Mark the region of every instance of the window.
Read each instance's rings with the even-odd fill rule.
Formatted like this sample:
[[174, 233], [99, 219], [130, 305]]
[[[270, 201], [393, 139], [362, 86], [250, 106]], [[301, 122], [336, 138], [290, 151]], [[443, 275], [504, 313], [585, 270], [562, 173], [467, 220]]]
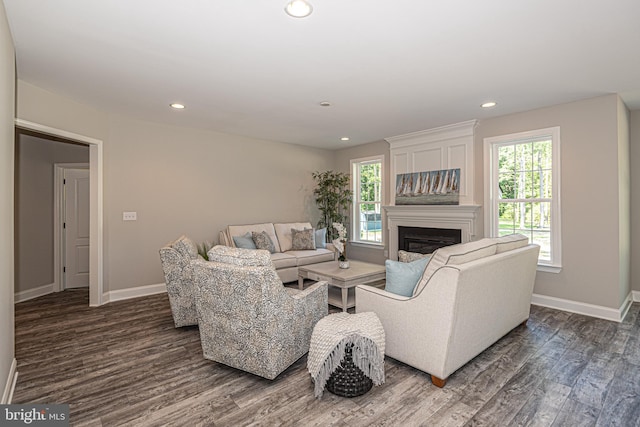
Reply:
[[561, 265], [560, 199], [560, 127], [532, 131], [484, 139], [485, 153], [485, 169], [486, 173], [485, 204], [487, 208], [486, 226], [488, 235], [495, 237], [519, 232], [529, 237], [530, 242], [540, 245], [539, 269], [558, 272]]
[[377, 156], [368, 158], [351, 160], [353, 191], [354, 197], [353, 202], [352, 225], [353, 223], [352, 241], [356, 242], [374, 244], [382, 244], [383, 235], [382, 230], [383, 178], [383, 172], [384, 156]]

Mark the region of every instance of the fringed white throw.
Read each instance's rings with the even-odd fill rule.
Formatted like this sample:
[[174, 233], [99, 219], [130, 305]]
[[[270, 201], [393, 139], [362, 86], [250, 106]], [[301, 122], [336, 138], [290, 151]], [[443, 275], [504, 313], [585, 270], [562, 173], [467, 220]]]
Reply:
[[353, 343], [352, 356], [354, 364], [376, 385], [381, 385], [385, 379], [384, 368], [385, 334], [383, 327], [376, 314], [372, 312], [353, 314], [343, 312], [326, 316], [317, 323], [313, 331], [308, 356], [308, 370], [315, 384], [315, 395], [318, 399], [322, 396], [327, 380], [340, 364], [344, 356], [346, 344]]

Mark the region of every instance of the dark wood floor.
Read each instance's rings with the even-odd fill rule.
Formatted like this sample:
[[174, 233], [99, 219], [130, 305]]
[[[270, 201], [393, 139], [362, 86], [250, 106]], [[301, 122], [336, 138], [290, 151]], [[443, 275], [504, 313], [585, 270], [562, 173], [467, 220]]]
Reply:
[[502, 425], [569, 426], [640, 426], [640, 303], [635, 303], [623, 323], [616, 323], [534, 306], [527, 326], [517, 328], [450, 377], [445, 388], [439, 389], [432, 385], [428, 375], [389, 358], [385, 361], [386, 383], [357, 398], [341, 398], [327, 392], [319, 401], [313, 398], [313, 386], [303, 357], [275, 380], [270, 381], [203, 359], [196, 327], [174, 329], [166, 294], [112, 303], [98, 308], [89, 308], [87, 291], [65, 291], [16, 304], [16, 353], [19, 375], [13, 403], [70, 403], [72, 425], [93, 426], [210, 426], [264, 425], [411, 426]]

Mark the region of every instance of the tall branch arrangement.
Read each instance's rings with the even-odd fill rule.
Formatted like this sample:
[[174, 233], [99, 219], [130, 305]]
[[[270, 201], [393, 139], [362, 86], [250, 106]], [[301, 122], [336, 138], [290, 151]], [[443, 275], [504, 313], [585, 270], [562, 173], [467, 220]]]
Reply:
[[334, 223], [341, 223], [346, 226], [349, 222], [349, 208], [352, 201], [352, 193], [349, 187], [350, 179], [349, 175], [345, 173], [329, 171], [321, 172], [315, 171], [312, 175], [316, 183], [316, 187], [314, 191], [315, 200], [321, 213], [321, 217], [317, 224], [318, 228], [327, 228], [327, 242], [330, 242], [337, 237], [337, 232], [332, 225]]

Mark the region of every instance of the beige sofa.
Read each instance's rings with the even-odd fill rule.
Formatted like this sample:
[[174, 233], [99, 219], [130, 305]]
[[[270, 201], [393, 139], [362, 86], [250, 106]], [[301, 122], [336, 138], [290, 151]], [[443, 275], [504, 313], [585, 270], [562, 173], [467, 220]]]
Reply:
[[408, 297], [396, 295], [377, 288], [361, 285], [356, 288], [356, 312], [374, 311], [378, 316], [384, 327], [386, 335], [386, 355], [430, 374], [434, 384], [442, 388], [449, 376], [510, 331], [528, 320], [540, 246], [529, 244], [525, 236], [511, 235], [495, 239], [487, 239], [443, 248], [434, 252], [412, 296]]
[[236, 247], [233, 238], [235, 236], [242, 236], [247, 233], [256, 232], [260, 233], [264, 231], [268, 234], [275, 247], [275, 252], [271, 254], [271, 259], [276, 268], [276, 271], [283, 283], [291, 282], [298, 280], [298, 267], [313, 264], [335, 260], [336, 258], [336, 253], [332, 244], [327, 243], [325, 248], [318, 248], [314, 250], [292, 250], [292, 244], [291, 229], [301, 230], [313, 228], [310, 222], [297, 222], [295, 223], [268, 223], [245, 225], [230, 225], [224, 230], [220, 232], [219, 239], [220, 244], [225, 246]]

